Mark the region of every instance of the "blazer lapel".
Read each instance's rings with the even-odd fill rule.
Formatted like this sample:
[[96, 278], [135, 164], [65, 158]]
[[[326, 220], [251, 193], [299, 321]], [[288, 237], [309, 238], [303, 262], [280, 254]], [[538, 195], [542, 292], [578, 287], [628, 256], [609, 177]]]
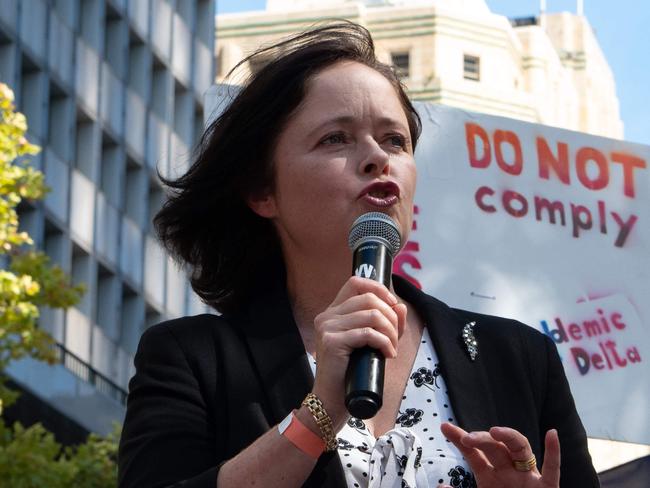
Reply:
[[257, 371], [263, 388], [267, 396], [270, 409], [272, 413], [271, 424], [279, 423], [292, 409], [299, 408], [302, 401], [313, 385], [313, 378], [304, 347], [291, 310], [284, 286], [277, 286], [260, 294], [248, 309], [244, 333], [251, 352], [251, 360]]
[[483, 361], [488, 351], [480, 351], [481, 324], [477, 323], [474, 330], [479, 346], [479, 354], [475, 361], [471, 360], [461, 336], [462, 329], [465, 323], [459, 315], [442, 302], [422, 292], [399, 276], [393, 276], [396, 293], [413, 305], [420, 314], [429, 332], [439, 359], [441, 371], [448, 389], [449, 396], [459, 425], [466, 430], [486, 430], [498, 421], [497, 413]]
[[[263, 388], [267, 397], [272, 416], [269, 420], [270, 425], [278, 424], [291, 410], [299, 407], [303, 399], [313, 386], [313, 377], [306, 353], [290, 307], [284, 284], [264, 293], [260, 293], [247, 312], [247, 317], [242, 319], [245, 338], [251, 351], [251, 360], [258, 373]], [[303, 487], [338, 488], [345, 485], [345, 478], [337, 452], [323, 453], [309, 478], [304, 483]]]

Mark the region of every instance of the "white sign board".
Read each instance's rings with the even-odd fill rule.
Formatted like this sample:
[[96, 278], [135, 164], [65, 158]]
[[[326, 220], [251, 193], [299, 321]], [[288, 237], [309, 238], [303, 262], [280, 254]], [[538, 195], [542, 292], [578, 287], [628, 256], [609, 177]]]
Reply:
[[650, 444], [650, 147], [564, 130], [430, 104], [416, 104], [424, 125], [416, 156], [419, 171], [415, 223], [409, 242], [395, 261], [395, 270], [433, 295], [456, 307], [518, 319], [550, 336], [557, 344], [580, 414], [590, 437]]

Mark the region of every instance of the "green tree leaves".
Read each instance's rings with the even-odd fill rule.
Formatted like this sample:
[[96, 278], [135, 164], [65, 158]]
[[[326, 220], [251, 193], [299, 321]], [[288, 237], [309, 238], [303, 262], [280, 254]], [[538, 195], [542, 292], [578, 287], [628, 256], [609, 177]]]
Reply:
[[61, 488], [65, 487], [106, 488], [116, 486], [116, 471], [115, 464], [119, 434], [118, 428], [105, 439], [91, 434], [86, 443], [79, 446], [63, 448], [45, 428], [38, 423], [26, 429], [16, 422], [11, 428], [0, 422], [0, 486], [9, 486], [13, 488]]
[[[51, 264], [49, 257], [40, 251], [33, 249], [33, 241], [26, 232], [20, 231], [17, 207], [24, 200], [41, 200], [49, 191], [44, 182], [44, 174], [29, 165], [28, 156], [37, 154], [41, 149], [29, 143], [26, 137], [27, 122], [23, 114], [15, 111], [13, 92], [7, 85], [0, 83], [0, 263], [4, 263], [0, 272], [0, 411], [15, 401], [19, 394], [7, 386], [4, 371], [11, 361], [26, 357], [54, 363], [57, 357], [53, 339], [43, 330], [38, 327], [39, 307], [66, 308], [77, 303], [85, 291], [84, 285], [73, 285], [64, 271], [59, 267]], [[115, 487], [117, 480], [116, 463], [118, 429], [105, 439], [91, 434], [85, 444], [73, 447], [62, 447], [40, 423], [24, 429], [18, 422], [9, 427], [0, 416], [0, 485], [16, 488], [52, 488], [75, 487], [94, 488]]]

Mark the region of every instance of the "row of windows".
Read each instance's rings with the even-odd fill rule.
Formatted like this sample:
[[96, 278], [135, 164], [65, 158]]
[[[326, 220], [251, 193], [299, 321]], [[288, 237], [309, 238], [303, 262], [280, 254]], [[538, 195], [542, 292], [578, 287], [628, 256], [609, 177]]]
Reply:
[[[400, 79], [407, 79], [410, 75], [410, 54], [407, 52], [393, 52], [391, 55], [391, 63], [394, 68], [396, 73]], [[476, 81], [480, 81], [480, 58], [476, 56], [464, 54], [463, 70], [465, 79]]]
[[[401, 79], [408, 79], [410, 76], [410, 52], [391, 52], [391, 63], [397, 75]], [[480, 57], [466, 54], [464, 56], [463, 71], [465, 79], [476, 81], [480, 81]], [[268, 57], [258, 56], [249, 60], [249, 68], [252, 73], [258, 73], [269, 61]]]
[[[151, 234], [150, 221], [163, 202], [164, 192], [155, 175], [156, 169], [169, 178], [185, 168], [190, 151], [203, 128], [203, 109], [200, 95], [213, 81], [213, 24], [214, 0], [13, 0], [0, 0], [0, 81], [10, 84], [15, 91], [17, 108], [28, 116], [30, 140], [44, 149], [32, 162], [45, 173], [46, 183], [53, 189], [42, 204], [23, 203], [19, 208], [21, 225], [42, 249], [78, 283], [84, 283], [88, 289], [78, 304], [66, 311], [43, 309], [39, 323], [66, 349], [64, 364], [73, 370], [83, 363], [90, 366], [75, 374], [87, 380], [97, 373], [124, 389], [132, 371], [132, 359], [140, 335], [146, 327], [165, 318], [205, 311], [188, 287], [185, 274], [173, 264]], [[200, 38], [201, 24], [205, 35]]]

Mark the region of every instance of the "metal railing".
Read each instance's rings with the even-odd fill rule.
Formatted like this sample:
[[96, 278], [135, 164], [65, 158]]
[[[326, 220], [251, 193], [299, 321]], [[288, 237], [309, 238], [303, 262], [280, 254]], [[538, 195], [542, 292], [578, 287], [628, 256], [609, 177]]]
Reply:
[[56, 345], [59, 362], [76, 376], [92, 385], [99, 391], [123, 405], [126, 405], [127, 392], [115, 383], [77, 356], [68, 350], [61, 344], [57, 343]]

